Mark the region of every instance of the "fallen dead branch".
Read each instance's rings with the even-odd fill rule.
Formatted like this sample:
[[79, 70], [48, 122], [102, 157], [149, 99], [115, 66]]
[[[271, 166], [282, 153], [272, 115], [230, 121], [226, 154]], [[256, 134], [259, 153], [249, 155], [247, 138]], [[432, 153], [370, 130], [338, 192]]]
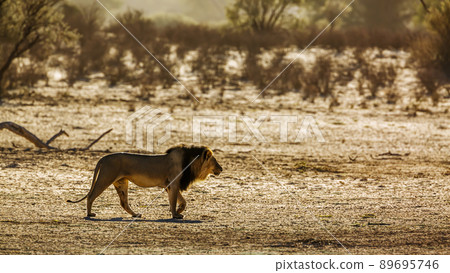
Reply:
[[107, 134], [113, 130], [114, 129], [109, 129], [109, 130], [105, 132], [101, 135], [95, 140], [89, 144], [89, 145], [84, 148], [80, 149], [82, 151], [88, 150], [91, 147]]
[[58, 133], [50, 139], [45, 143], [40, 139], [32, 133], [23, 127], [19, 125], [12, 122], [3, 122], [1, 123], [0, 124], [0, 130], [2, 129], [6, 129], [18, 135], [23, 137], [32, 143], [37, 147], [39, 148], [52, 149], [57, 149], [48, 145], [51, 142], [58, 137]]
[[[35, 135], [23, 127], [13, 122], [2, 122], [0, 125], [0, 130], [6, 129], [26, 139], [32, 143], [38, 148], [47, 149], [52, 149], [61, 150], [58, 148], [49, 145], [57, 138], [62, 135], [69, 136], [62, 128], [59, 132], [54, 135], [48, 140], [45, 142], [40, 139]], [[73, 148], [67, 150], [76, 150], [85, 151], [89, 149], [107, 134], [113, 130], [109, 128], [109, 130], [105, 132], [96, 139], [90, 143], [90, 144], [83, 148]]]
[[409, 152], [404, 154], [394, 153], [393, 153], [389, 151], [384, 153], [383, 153], [373, 156], [374, 155], [370, 155], [371, 158], [377, 160], [403, 160], [402, 157], [410, 155], [410, 153]]
[[400, 157], [375, 157], [372, 155], [370, 155], [371, 158], [375, 160], [404, 160]]
[[393, 153], [389, 151], [388, 152], [379, 154], [376, 156], [407, 156], [411, 153], [406, 153], [402, 155], [402, 154], [397, 153]]
[[46, 143], [46, 145], [48, 145], [52, 142], [58, 137], [62, 135], [64, 135], [68, 137], [70, 136], [65, 132], [65, 131], [61, 129], [61, 130], [49, 139]]

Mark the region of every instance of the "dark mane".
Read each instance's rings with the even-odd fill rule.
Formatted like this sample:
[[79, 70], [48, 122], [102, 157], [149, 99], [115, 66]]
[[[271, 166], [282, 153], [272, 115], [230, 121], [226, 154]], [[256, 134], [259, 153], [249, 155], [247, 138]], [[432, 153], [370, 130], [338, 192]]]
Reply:
[[[193, 164], [194, 159], [197, 160], [202, 160], [201, 156], [202, 156], [203, 152], [207, 150], [208, 148], [204, 146], [188, 146], [181, 144], [183, 145], [176, 146], [169, 148], [166, 152], [167, 154], [179, 149], [183, 151], [182, 169], [184, 170], [181, 176], [180, 183], [180, 190], [183, 191], [187, 190], [187, 189], [197, 177], [197, 172], [193, 168], [195, 164]], [[185, 167], [191, 164], [188, 168]]]

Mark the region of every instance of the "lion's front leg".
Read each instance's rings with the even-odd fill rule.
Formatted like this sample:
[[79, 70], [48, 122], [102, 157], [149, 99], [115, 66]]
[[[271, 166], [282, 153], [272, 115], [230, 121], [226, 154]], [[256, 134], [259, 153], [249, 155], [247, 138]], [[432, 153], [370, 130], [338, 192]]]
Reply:
[[183, 217], [184, 216], [179, 213], [178, 213], [176, 209], [177, 201], [179, 193], [179, 187], [174, 185], [175, 186], [170, 186], [168, 190], [169, 200], [170, 208], [173, 218], [178, 219], [182, 219]]
[[177, 213], [179, 214], [185, 210], [186, 206], [186, 201], [181, 194], [181, 192], [178, 192], [178, 197], [177, 202], [178, 200], [178, 206]]

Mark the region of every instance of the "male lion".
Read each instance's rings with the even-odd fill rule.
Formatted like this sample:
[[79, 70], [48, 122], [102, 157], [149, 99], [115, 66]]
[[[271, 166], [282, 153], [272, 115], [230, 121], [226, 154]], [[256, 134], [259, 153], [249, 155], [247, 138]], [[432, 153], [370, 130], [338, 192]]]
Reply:
[[[218, 175], [222, 172], [222, 168], [218, 163], [211, 150], [205, 146], [189, 146], [181, 145], [167, 149], [166, 154], [158, 155], [147, 155], [124, 153], [116, 153], [105, 156], [99, 160], [96, 166], [91, 187], [87, 195], [77, 201], [66, 201], [73, 203], [79, 202], [87, 198], [87, 217], [93, 217], [96, 215], [91, 212], [92, 205], [95, 199], [108, 187], [113, 184], [120, 198], [120, 204], [125, 210], [134, 217], [141, 217], [141, 215], [132, 211], [128, 203], [128, 182], [130, 181], [141, 187], [152, 187], [157, 186], [166, 189], [169, 196], [170, 210], [174, 218], [180, 219], [184, 217], [180, 213], [186, 208], [186, 201], [182, 196], [180, 191], [185, 191], [194, 182], [204, 180], [211, 174]], [[178, 209], [175, 209], [178, 201]]]

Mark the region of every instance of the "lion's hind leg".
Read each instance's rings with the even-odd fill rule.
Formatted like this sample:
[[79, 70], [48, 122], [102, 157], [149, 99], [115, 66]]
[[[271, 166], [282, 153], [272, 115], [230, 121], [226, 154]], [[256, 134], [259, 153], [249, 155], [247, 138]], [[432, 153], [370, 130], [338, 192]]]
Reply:
[[141, 214], [138, 214], [132, 211], [129, 205], [128, 200], [128, 185], [129, 181], [127, 179], [123, 178], [113, 183], [114, 186], [118, 194], [120, 199], [120, 203], [124, 210], [130, 214], [134, 217], [141, 217]]
[[109, 172], [104, 170], [100, 170], [100, 172], [96, 180], [90, 193], [88, 194], [87, 199], [87, 216], [90, 217], [95, 217], [96, 215], [97, 214], [91, 212], [93, 202], [94, 202], [97, 197], [117, 179], [117, 174], [112, 172]]

